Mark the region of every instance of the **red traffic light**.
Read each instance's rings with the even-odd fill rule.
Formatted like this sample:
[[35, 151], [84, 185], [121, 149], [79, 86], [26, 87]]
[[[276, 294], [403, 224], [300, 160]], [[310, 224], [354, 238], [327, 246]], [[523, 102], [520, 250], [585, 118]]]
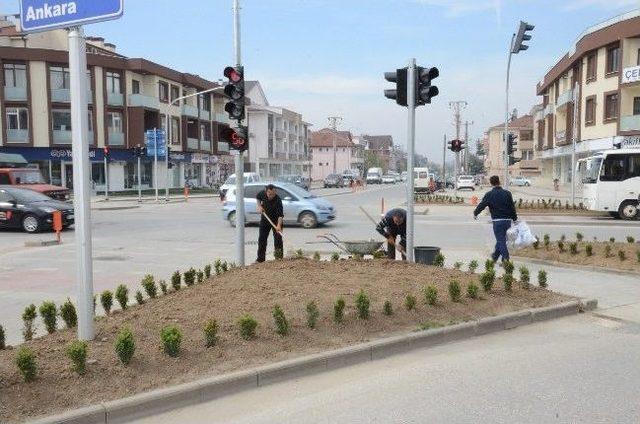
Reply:
[[109, 148], [107, 147], [103, 147], [103, 152], [104, 156], [108, 157], [109, 155]]
[[228, 143], [230, 148], [234, 150], [244, 151], [248, 149], [248, 132], [247, 127], [242, 127], [235, 129], [228, 127], [223, 127], [220, 131], [220, 141]]
[[231, 82], [236, 83], [242, 80], [242, 75], [239, 71], [232, 67], [226, 67], [224, 70], [224, 76], [228, 78]]

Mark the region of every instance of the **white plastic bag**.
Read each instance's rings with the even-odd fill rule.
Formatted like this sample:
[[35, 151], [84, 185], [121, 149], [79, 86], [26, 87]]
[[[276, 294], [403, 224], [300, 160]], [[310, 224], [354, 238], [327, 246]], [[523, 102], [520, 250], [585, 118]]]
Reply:
[[519, 221], [517, 224], [511, 227], [515, 229], [515, 238], [513, 242], [516, 248], [521, 248], [533, 245], [535, 243], [536, 239], [528, 226], [525, 221]]

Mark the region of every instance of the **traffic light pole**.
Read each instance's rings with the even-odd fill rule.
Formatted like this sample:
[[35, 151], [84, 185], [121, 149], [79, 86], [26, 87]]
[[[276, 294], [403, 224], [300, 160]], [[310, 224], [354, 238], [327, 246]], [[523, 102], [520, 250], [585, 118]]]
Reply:
[[169, 203], [169, 148], [168, 148], [171, 135], [171, 121], [170, 114], [166, 114], [166, 123], [165, 146], [165, 159], [166, 157], [165, 166], [165, 201]]
[[105, 183], [105, 200], [109, 200], [109, 188], [108, 169], [108, 160], [106, 154], [104, 157], [104, 163]]
[[408, 117], [407, 133], [408, 137], [407, 144], [408, 151], [407, 168], [407, 197], [406, 250], [407, 262], [414, 262], [414, 167], [415, 145], [415, 111], [416, 103], [415, 92], [416, 64], [415, 57], [409, 60], [407, 76], [407, 95]]
[[[245, 266], [245, 222], [244, 187], [244, 180], [243, 151], [235, 151], [235, 159], [236, 192], [235, 196], [236, 200], [236, 261], [238, 266]], [[236, 67], [241, 65], [240, 9], [239, 0], [233, 0], [234, 32], [234, 46]]]
[[137, 166], [138, 182], [138, 202], [141, 203], [142, 201], [141, 182], [141, 161], [140, 150], [138, 150]]
[[443, 191], [446, 190], [446, 152], [447, 146], [446, 133], [443, 137], [443, 150], [442, 171], [442, 175]]
[[505, 169], [504, 180], [502, 186], [506, 188], [509, 186], [509, 170], [508, 135], [509, 111], [509, 91], [510, 73], [510, 69], [512, 54], [513, 46], [516, 34], [513, 34], [509, 47], [508, 61], [506, 77], [505, 104], [505, 122], [503, 140], [503, 158]]
[[158, 186], [158, 162], [157, 147], [158, 149], [157, 140], [157, 130], [158, 129], [154, 128], [154, 180], [155, 196], [155, 200], [157, 203], [159, 199]]

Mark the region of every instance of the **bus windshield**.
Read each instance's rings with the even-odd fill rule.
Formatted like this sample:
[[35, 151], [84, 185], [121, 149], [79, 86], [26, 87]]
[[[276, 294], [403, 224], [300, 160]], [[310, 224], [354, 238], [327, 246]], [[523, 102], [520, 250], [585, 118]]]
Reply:
[[581, 180], [583, 184], [593, 184], [597, 183], [601, 165], [602, 161], [602, 157], [594, 157], [586, 160], [584, 169], [580, 169], [581, 173]]

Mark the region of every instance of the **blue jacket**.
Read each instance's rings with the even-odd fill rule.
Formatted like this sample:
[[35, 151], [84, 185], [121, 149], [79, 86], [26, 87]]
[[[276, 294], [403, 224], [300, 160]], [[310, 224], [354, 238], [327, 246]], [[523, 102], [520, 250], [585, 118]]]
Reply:
[[511, 193], [507, 190], [504, 190], [502, 187], [498, 186], [486, 193], [474, 212], [474, 216], [479, 215], [488, 205], [492, 219], [511, 219], [515, 221], [518, 219]]

